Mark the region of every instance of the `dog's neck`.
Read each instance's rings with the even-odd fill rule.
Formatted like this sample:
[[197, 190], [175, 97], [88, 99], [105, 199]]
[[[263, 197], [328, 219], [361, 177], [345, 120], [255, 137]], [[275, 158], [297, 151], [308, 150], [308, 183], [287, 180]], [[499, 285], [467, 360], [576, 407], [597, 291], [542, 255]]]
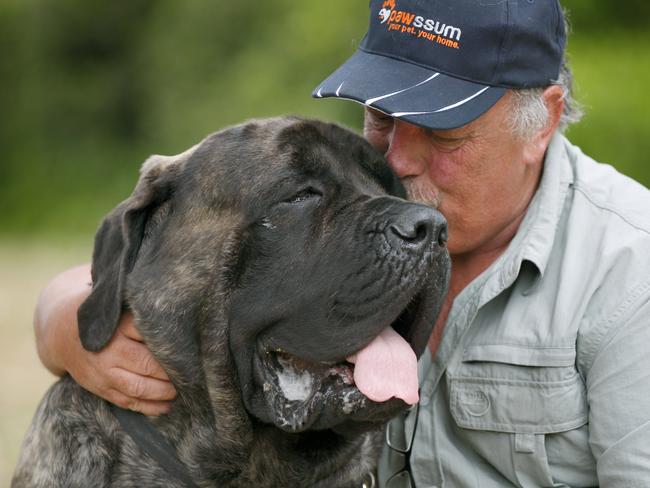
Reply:
[[[379, 436], [376, 432], [346, 438], [331, 431], [314, 431], [292, 434], [250, 418], [238, 404], [239, 399], [229, 403], [224, 396], [215, 400], [225, 408], [212, 411], [194, 409], [197, 394], [208, 395], [204, 392], [192, 392], [192, 401], [185, 401], [187, 392], [180, 392], [171, 414], [156, 420], [157, 428], [174, 444], [179, 459], [186, 465], [197, 481], [211, 481], [217, 486], [245, 487], [250, 486], [294, 486], [298, 483], [310, 486], [339, 487], [338, 479], [349, 481], [353, 477], [360, 477], [375, 467], [368, 464]], [[238, 418], [237, 422], [222, 421], [234, 417]]]

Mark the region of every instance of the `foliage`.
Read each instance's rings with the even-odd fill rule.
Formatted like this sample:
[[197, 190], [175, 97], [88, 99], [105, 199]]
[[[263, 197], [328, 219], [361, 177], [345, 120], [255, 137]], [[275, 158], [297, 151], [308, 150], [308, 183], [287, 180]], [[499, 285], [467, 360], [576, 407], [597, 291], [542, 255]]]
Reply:
[[645, 0], [625, 0], [625, 2], [618, 2], [610, 0], [559, 0], [569, 14], [569, 18], [577, 32], [599, 33], [608, 32], [618, 27], [627, 30], [647, 30], [650, 20], [650, 4]]
[[[571, 129], [568, 134], [571, 140], [582, 147], [585, 152], [600, 161], [614, 165], [620, 171], [650, 187], [650, 165], [647, 156], [650, 152], [650, 97], [646, 89], [650, 86], [650, 37], [642, 33], [625, 34], [618, 32], [610, 32], [605, 36], [576, 37], [571, 43], [569, 49], [577, 83], [576, 90], [578, 98], [584, 107], [586, 115], [582, 122]], [[616, 41], [625, 39], [624, 43]]]
[[[0, 137], [3, 154], [0, 169], [0, 234], [58, 233], [91, 235], [100, 217], [132, 190], [139, 165], [150, 153], [178, 153], [213, 130], [248, 118], [291, 113], [334, 120], [359, 129], [362, 111], [356, 104], [338, 101], [314, 101], [309, 96], [315, 85], [354, 52], [364, 33], [367, 20], [367, 1], [294, 2], [285, 0], [223, 2], [156, 0], [133, 0], [129, 2], [104, 2], [97, 0], [4, 0], [0, 5], [0, 50], [11, 55], [0, 57], [0, 104], [3, 114]], [[588, 117], [569, 134], [591, 155], [614, 164], [649, 186], [650, 171], [644, 157], [650, 150], [647, 86], [650, 82], [650, 39], [643, 29], [650, 15], [650, 3], [629, 0], [624, 5], [603, 0], [564, 0], [571, 12], [575, 35], [570, 44], [578, 85], [578, 95], [588, 108]]]

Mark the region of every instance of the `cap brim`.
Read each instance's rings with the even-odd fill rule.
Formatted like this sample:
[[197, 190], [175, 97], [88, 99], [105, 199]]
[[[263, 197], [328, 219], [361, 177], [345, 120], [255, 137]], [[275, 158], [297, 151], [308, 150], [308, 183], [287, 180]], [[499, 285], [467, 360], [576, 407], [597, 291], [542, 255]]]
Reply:
[[494, 105], [508, 90], [502, 87], [494, 87], [457, 78], [403, 61], [359, 50], [313, 91], [312, 96], [316, 98], [324, 98], [333, 97], [352, 100], [413, 124], [432, 129], [451, 129], [465, 125], [476, 119]]

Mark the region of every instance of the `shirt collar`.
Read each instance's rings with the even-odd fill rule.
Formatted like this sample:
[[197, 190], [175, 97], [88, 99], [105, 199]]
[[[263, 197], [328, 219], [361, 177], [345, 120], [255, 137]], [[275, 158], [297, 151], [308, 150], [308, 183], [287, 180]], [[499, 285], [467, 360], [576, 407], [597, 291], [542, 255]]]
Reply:
[[[562, 134], [556, 133], [553, 137], [546, 153], [541, 180], [524, 218], [516, 234], [503, 257], [500, 281], [503, 287], [509, 287], [519, 276], [524, 268], [528, 274], [528, 269], [532, 269], [531, 288], [544, 273], [551, 253], [558, 229], [568, 189], [573, 181], [573, 173], [567, 151], [568, 142]], [[524, 262], [529, 262], [533, 266], [522, 266]]]

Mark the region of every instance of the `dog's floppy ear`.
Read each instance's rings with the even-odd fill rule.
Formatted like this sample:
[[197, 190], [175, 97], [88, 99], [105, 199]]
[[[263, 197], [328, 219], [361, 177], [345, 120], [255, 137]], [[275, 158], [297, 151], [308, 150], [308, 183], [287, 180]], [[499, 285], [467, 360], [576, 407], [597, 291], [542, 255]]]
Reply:
[[127, 275], [134, 266], [143, 237], [148, 217], [154, 209], [167, 200], [172, 190], [172, 183], [197, 146], [194, 147], [177, 156], [151, 156], [142, 166], [140, 178], [132, 195], [118, 206], [105, 218], [96, 234], [92, 262], [92, 291], [79, 308], [78, 313], [79, 336], [84, 347], [92, 351], [99, 351], [110, 341], [116, 329], [123, 310], [124, 290]]

